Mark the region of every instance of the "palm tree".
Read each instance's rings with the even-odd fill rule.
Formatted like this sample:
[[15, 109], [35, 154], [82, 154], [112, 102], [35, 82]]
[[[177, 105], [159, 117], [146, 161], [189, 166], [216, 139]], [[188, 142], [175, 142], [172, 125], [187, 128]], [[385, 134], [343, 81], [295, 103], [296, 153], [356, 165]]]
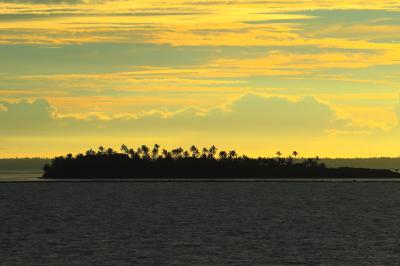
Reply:
[[136, 153], [139, 158], [141, 158], [143, 153], [142, 149], [140, 148], [142, 147], [138, 147]]
[[163, 154], [164, 158], [170, 158], [171, 156], [170, 152], [168, 150], [164, 149], [162, 151], [162, 156]]
[[172, 150], [172, 154], [173, 154], [175, 158], [181, 158], [182, 156], [183, 150], [184, 152], [183, 148], [180, 147]]
[[140, 149], [143, 155], [143, 158], [148, 159], [149, 157], [149, 149], [146, 145], [142, 145]]
[[128, 155], [129, 151], [128, 147], [124, 144], [122, 144], [120, 150], [122, 151], [120, 152], [124, 152], [123, 153]]
[[206, 158], [208, 153], [208, 149], [204, 147], [202, 149], [202, 157], [205, 158]]
[[189, 158], [190, 156], [189, 151], [186, 151], [186, 149], [183, 153], [183, 157], [185, 158]]
[[130, 148], [128, 151], [129, 156], [133, 159], [133, 158], [137, 158], [138, 156], [138, 154], [133, 150], [135, 149]]
[[229, 154], [229, 159], [233, 159], [237, 157], [237, 152], [235, 150], [231, 150], [230, 152], [229, 150], [228, 156]]
[[217, 148], [213, 145], [209, 148], [208, 152], [209, 150], [209, 156], [207, 157], [211, 158], [214, 158], [215, 154], [216, 154]]
[[224, 160], [227, 159], [228, 153], [225, 151], [220, 151], [219, 154], [220, 159]]
[[192, 145], [189, 150], [190, 150], [191, 153], [193, 158], [197, 158], [199, 154], [199, 151], [197, 147], [193, 145]]
[[184, 151], [185, 150], [181, 147], [177, 148], [178, 152], [179, 150], [179, 155], [182, 156], [182, 155]]
[[102, 146], [101, 146], [97, 149], [99, 150], [99, 154], [104, 154], [104, 152], [105, 148]]
[[108, 148], [106, 151], [106, 154], [109, 156], [113, 155], [115, 153], [113, 149], [112, 148]]
[[89, 156], [91, 156], [95, 155], [95, 151], [92, 149], [90, 149], [86, 151], [86, 155]]
[[281, 166], [283, 165], [285, 160], [282, 158], [281, 159], [282, 153], [283, 152], [277, 151], [276, 154], [278, 158], [277, 159], [278, 165]]
[[158, 157], [158, 153], [159, 151], [160, 145], [156, 144], [154, 144], [154, 146], [152, 150], [152, 159], [156, 159]]
[[[298, 152], [297, 151], [293, 151], [292, 154], [294, 157], [294, 161], [296, 161], [298, 154]], [[292, 162], [293, 164], [293, 159]]]

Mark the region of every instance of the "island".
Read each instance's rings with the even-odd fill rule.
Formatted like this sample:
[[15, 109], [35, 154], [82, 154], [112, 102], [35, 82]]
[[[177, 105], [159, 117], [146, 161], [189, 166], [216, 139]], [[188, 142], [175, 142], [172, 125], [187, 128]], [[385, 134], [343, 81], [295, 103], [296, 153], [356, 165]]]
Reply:
[[199, 180], [204, 179], [265, 179], [296, 178], [399, 178], [400, 174], [394, 171], [383, 169], [356, 168], [348, 167], [329, 168], [317, 158], [296, 158], [298, 154], [295, 150], [289, 157], [283, 157], [281, 153], [277, 151], [277, 156], [273, 158], [251, 158], [245, 155], [239, 156], [235, 150], [219, 151], [214, 145], [208, 148], [199, 149], [192, 145], [188, 151], [180, 147], [172, 150], [161, 149], [157, 143], [153, 148], [143, 145], [136, 149], [129, 148], [125, 145], [121, 145], [121, 153], [109, 148], [100, 147], [97, 151], [90, 149], [85, 154], [81, 154], [56, 157], [43, 167], [44, 172], [42, 178], [47, 179], [166, 179], [170, 180], [191, 179]]

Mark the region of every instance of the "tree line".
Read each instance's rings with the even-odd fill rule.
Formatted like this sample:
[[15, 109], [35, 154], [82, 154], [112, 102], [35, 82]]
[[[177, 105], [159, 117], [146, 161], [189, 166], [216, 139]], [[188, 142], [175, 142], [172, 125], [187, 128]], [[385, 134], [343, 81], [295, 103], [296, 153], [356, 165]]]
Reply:
[[[157, 143], [151, 148], [143, 144], [135, 149], [122, 144], [119, 151], [101, 146], [96, 150], [90, 149], [85, 152], [74, 155], [70, 154], [53, 158], [50, 163], [44, 166], [43, 178], [78, 178], [82, 179], [93, 178], [136, 178], [140, 179], [151, 178], [174, 179], [185, 178], [189, 179], [198, 178], [209, 178], [213, 179], [226, 178], [248, 178], [315, 177], [336, 177], [342, 175], [346, 177], [356, 176], [362, 174], [370, 176], [374, 170], [369, 169], [341, 168], [330, 169], [325, 166], [318, 157], [297, 159], [298, 151], [293, 151], [291, 155], [284, 157], [280, 151], [276, 152], [276, 157], [272, 158], [261, 157], [251, 158], [245, 155], [239, 156], [235, 150], [220, 150], [215, 146], [198, 148], [193, 144], [188, 150], [178, 147], [170, 150], [162, 149]], [[372, 175], [385, 177], [390, 173], [376, 172]]]
[[[180, 159], [184, 158], [201, 159], [228, 160], [241, 159], [249, 159], [249, 157], [245, 155], [239, 156], [235, 150], [230, 150], [228, 151], [222, 150], [217, 153], [218, 149], [214, 144], [208, 148], [204, 147], [200, 149], [193, 145], [187, 150], [185, 150], [181, 147], [169, 150], [160, 148], [160, 145], [156, 144], [155, 143], [152, 149], [145, 145], [142, 145], [136, 149], [130, 148], [123, 143], [120, 148], [120, 153], [112, 148], [105, 148], [101, 145], [97, 151], [90, 149], [83, 153], [79, 153], [74, 157], [71, 153], [66, 155], [66, 158], [70, 159], [75, 158], [82, 158], [86, 156], [106, 156], [111, 157], [117, 155], [124, 154], [133, 159], [153, 160], [168, 159]], [[278, 151], [276, 153], [278, 160], [283, 162], [285, 161], [290, 163], [298, 157], [298, 152], [294, 151], [288, 157], [284, 158], [282, 152]], [[308, 160], [318, 161], [320, 160], [318, 156]], [[64, 158], [62, 155], [57, 158]]]

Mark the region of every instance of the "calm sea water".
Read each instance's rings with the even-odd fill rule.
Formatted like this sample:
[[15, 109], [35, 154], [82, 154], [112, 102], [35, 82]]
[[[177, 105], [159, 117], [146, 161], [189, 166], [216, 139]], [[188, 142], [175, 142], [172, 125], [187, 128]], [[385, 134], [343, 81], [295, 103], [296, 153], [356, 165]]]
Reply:
[[0, 182], [5, 181], [38, 181], [39, 179], [39, 177], [41, 177], [43, 173], [42, 171], [6, 171], [0, 170]]
[[100, 182], [85, 183], [51, 182], [22, 182], [6, 183], [0, 184], [0, 265], [250, 265], [396, 265], [400, 260], [400, 183], [324, 182], [288, 182], [166, 183]]

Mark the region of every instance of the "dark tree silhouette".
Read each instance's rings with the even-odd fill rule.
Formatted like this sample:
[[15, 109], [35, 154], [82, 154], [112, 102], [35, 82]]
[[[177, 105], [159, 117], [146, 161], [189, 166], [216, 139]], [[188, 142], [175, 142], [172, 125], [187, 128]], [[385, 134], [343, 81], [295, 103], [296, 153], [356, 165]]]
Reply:
[[95, 151], [91, 149], [90, 148], [87, 152], [86, 150], [86, 154], [87, 156], [91, 156], [95, 155]]
[[158, 156], [158, 154], [160, 146], [157, 144], [155, 144], [152, 150], [152, 159], [156, 159]]
[[134, 149], [130, 148], [128, 151], [128, 153], [131, 159], [138, 158], [138, 154], [136, 153]]
[[180, 147], [172, 150], [172, 155], [175, 156], [173, 157], [177, 159], [182, 158], [183, 150], [184, 152], [183, 148]]
[[197, 147], [193, 145], [190, 147], [190, 151], [191, 153], [193, 158], [197, 158], [198, 157], [200, 153]]
[[[344, 177], [352, 178], [363, 177], [371, 177], [375, 178], [386, 177], [400, 177], [399, 173], [387, 170], [376, 170], [361, 168], [327, 168], [324, 164], [319, 162], [319, 158], [307, 158], [300, 162], [294, 161], [292, 156], [285, 158], [277, 151], [278, 158], [251, 158], [244, 155], [238, 156], [236, 151], [220, 151], [217, 159], [216, 154], [218, 149], [213, 145], [209, 148], [202, 148], [201, 157], [197, 147], [191, 146], [188, 151], [180, 147], [171, 150], [163, 149], [160, 154], [160, 146], [156, 143], [151, 151], [146, 145], [140, 146], [136, 151], [123, 144], [120, 149], [121, 153], [116, 152], [111, 148], [104, 149], [101, 145], [96, 153], [91, 148], [83, 154], [79, 153], [75, 156], [69, 153], [65, 156], [55, 157], [50, 163], [44, 166], [43, 178], [142, 178], [180, 179], [185, 178], [197, 179], [208, 178], [280, 178], [286, 177], [293, 178], [317, 177], [321, 178]], [[297, 156], [297, 152], [293, 152], [293, 156]]]
[[163, 154], [164, 158], [168, 159], [172, 157], [170, 152], [168, 150], [164, 149], [162, 151], [162, 156]]
[[203, 146], [202, 153], [202, 157], [205, 158], [207, 157], [208, 153], [208, 149], [204, 147]]
[[106, 151], [106, 154], [109, 156], [113, 155], [115, 152], [112, 148], [108, 148]]
[[225, 151], [220, 151], [219, 154], [219, 158], [223, 160], [227, 159], [228, 155], [229, 154]]
[[217, 149], [213, 144], [208, 150], [208, 157], [210, 158], [214, 158], [217, 151]]
[[189, 158], [190, 156], [189, 151], [184, 151], [183, 154], [184, 159], [185, 158]]
[[142, 145], [140, 149], [143, 157], [144, 159], [148, 159], [150, 158], [149, 154], [149, 150], [150, 150], [146, 145]]
[[229, 159], [233, 159], [237, 158], [237, 152], [235, 150], [231, 150], [230, 152], [229, 150]]

